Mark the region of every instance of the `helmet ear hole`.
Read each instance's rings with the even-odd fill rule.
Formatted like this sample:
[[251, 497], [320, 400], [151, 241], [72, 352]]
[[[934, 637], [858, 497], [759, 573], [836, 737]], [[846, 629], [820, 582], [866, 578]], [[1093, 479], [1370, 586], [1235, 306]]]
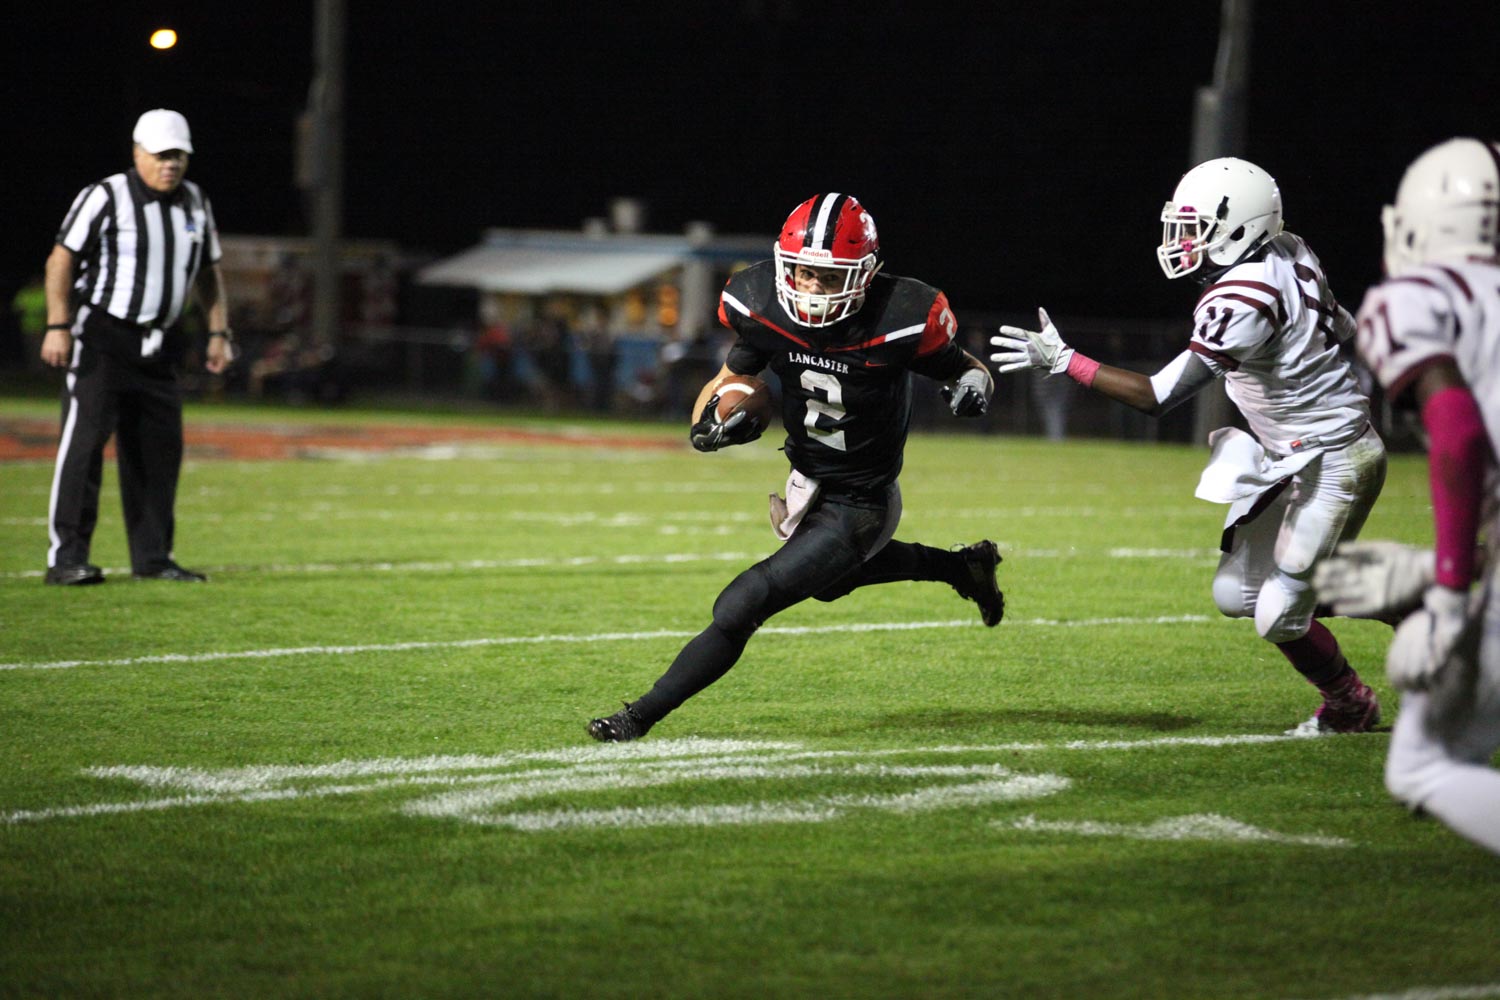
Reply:
[[1245, 226], [1240, 226], [1231, 233], [1229, 238], [1231, 242], [1237, 242], [1244, 238], [1245, 232]]

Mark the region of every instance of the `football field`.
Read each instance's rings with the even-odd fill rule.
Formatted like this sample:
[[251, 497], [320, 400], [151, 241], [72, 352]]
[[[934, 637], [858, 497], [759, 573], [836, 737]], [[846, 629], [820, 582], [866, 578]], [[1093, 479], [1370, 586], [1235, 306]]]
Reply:
[[[741, 569], [774, 550], [765, 501], [787, 472], [774, 440], [700, 456], [680, 426], [189, 407], [189, 453], [178, 504], [177, 558], [212, 577], [202, 586], [131, 581], [111, 458], [93, 555], [111, 579], [88, 589], [43, 586], [50, 460], [0, 461], [0, 997], [687, 997], [1500, 998], [1500, 860], [1396, 806], [1380, 780], [1397, 700], [1382, 676], [1389, 627], [1337, 619], [1330, 624], [1387, 709], [1380, 733], [1308, 740], [1282, 736], [1316, 707], [1317, 695], [1247, 623], [1218, 616], [1209, 593], [1224, 509], [1192, 498], [1206, 450], [1170, 445], [916, 434], [907, 448], [901, 538], [946, 547], [991, 537], [1002, 550], [1006, 621], [992, 630], [946, 585], [901, 582], [791, 609], [767, 623], [735, 669], [636, 743], [607, 747], [587, 739], [585, 722], [644, 692], [707, 618], [715, 595]], [[1365, 537], [1431, 539], [1424, 459], [1397, 455]], [[0, 401], [0, 429], [24, 440], [53, 407]]]

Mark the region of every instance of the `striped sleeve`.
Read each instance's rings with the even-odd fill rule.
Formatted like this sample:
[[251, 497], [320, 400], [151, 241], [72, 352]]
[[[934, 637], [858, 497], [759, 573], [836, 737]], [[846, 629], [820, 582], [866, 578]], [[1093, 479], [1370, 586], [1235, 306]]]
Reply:
[[1243, 360], [1273, 337], [1286, 320], [1286, 310], [1279, 289], [1264, 281], [1238, 279], [1221, 281], [1208, 287], [1200, 298], [1194, 311], [1191, 350], [1229, 370], [1235, 370]]
[[74, 201], [54, 241], [75, 253], [80, 253], [97, 240], [102, 221], [109, 215], [110, 194], [105, 184], [93, 184], [81, 191]]
[[938, 291], [926, 318], [926, 323], [922, 330], [916, 352], [917, 358], [933, 354], [948, 346], [953, 341], [957, 331], [956, 320], [944, 292]]
[[223, 255], [216, 223], [210, 201], [206, 195], [202, 195], [206, 223], [206, 238], [207, 258], [208, 264], [216, 264], [221, 260]]

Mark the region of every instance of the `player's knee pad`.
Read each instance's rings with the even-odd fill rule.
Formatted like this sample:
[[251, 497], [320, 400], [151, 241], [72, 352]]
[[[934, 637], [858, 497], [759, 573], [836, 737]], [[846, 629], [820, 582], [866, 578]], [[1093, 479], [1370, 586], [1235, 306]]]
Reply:
[[1254, 595], [1247, 593], [1243, 577], [1231, 567], [1220, 568], [1213, 579], [1212, 592], [1215, 604], [1223, 615], [1233, 618], [1243, 618], [1251, 616], [1255, 611]]
[[720, 594], [713, 607], [713, 623], [730, 636], [748, 637], [777, 609], [773, 609], [774, 586], [762, 566], [757, 564], [738, 575]]
[[1260, 636], [1273, 643], [1288, 642], [1305, 636], [1310, 626], [1317, 597], [1308, 581], [1297, 579], [1278, 571], [1271, 574], [1263, 583], [1255, 603], [1254, 616], [1257, 631]]

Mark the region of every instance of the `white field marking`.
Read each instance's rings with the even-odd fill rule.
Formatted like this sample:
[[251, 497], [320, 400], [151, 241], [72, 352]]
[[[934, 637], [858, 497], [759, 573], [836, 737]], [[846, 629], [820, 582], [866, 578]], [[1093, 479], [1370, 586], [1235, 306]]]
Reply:
[[[202, 567], [209, 574], [313, 574], [347, 572], [442, 573], [472, 570], [497, 570], [521, 568], [565, 568], [618, 565], [674, 565], [697, 562], [751, 563], [767, 557], [770, 551], [758, 552], [669, 553], [665, 554], [624, 554], [612, 556], [526, 557], [503, 559], [391, 562], [328, 562]], [[1101, 554], [1112, 559], [1217, 560], [1219, 552], [1213, 549], [1112, 549]], [[1087, 550], [1039, 549], [1016, 548], [1000, 544], [1003, 554], [1012, 559], [1076, 558], [1101, 555]], [[0, 572], [0, 579], [40, 578], [46, 573], [44, 569]], [[124, 575], [130, 572], [127, 567], [105, 567], [105, 575]], [[669, 525], [661, 530], [662, 534], [688, 534], [690, 530], [673, 530]], [[728, 534], [717, 529], [707, 533]]]
[[[210, 574], [225, 573], [312, 574], [356, 571], [406, 573], [426, 572], [441, 573], [464, 571], [527, 568], [568, 568], [605, 565], [675, 565], [697, 562], [722, 562], [749, 563], [764, 558], [769, 553], [718, 552], [710, 553], [626, 554], [614, 556], [542, 557], [440, 561], [269, 564], [251, 567], [224, 566], [204, 568]], [[46, 570], [27, 570], [0, 573], [0, 579], [42, 577]], [[109, 567], [103, 569], [106, 575], [129, 575], [129, 568]]]
[[[401, 812], [411, 816], [462, 820], [483, 825], [513, 825], [523, 829], [555, 829], [570, 826], [645, 826], [641, 812], [631, 808], [581, 811], [568, 809], [523, 814], [495, 813], [496, 808], [533, 798], [718, 781], [784, 781], [851, 776], [867, 778], [979, 777], [985, 779], [878, 796], [825, 796], [793, 803], [799, 810], [808, 809], [820, 819], [832, 819], [848, 808], [859, 806], [897, 812], [911, 812], [1010, 799], [1044, 797], [1069, 787], [1069, 780], [1053, 775], [1019, 776], [1000, 764], [896, 768], [861, 764], [839, 767], [769, 762], [714, 764], [686, 769], [631, 772], [621, 769], [586, 775], [571, 773], [519, 782], [498, 782], [487, 786], [443, 793], [405, 805]], [[653, 811], [658, 822], [678, 824], [689, 815], [706, 824], [713, 817], [698, 816], [694, 810], [670, 807]], [[774, 808], [783, 803], [759, 803]]]
[[713, 826], [795, 822], [827, 822], [857, 809], [906, 814], [997, 802], [1037, 799], [1065, 790], [1071, 784], [1068, 779], [1053, 775], [1014, 775], [1003, 779], [918, 789], [912, 792], [883, 795], [834, 795], [789, 802], [759, 802], [729, 805], [579, 810], [570, 809], [492, 816], [455, 816], [477, 824], [508, 826], [528, 833], [570, 828], [639, 828], [669, 826]]
[[1340, 998], [1338, 1000], [1489, 1000], [1500, 997], [1500, 983], [1453, 986], [1431, 986], [1415, 987], [1401, 992], [1363, 995]]
[[[82, 774], [103, 780], [120, 779], [173, 795], [153, 799], [0, 812], [0, 825], [203, 806], [342, 796], [443, 786], [453, 789], [407, 805], [403, 812], [541, 830], [573, 826], [640, 826], [655, 823], [734, 823], [830, 819], [857, 807], [905, 812], [1049, 795], [1067, 787], [1067, 779], [1051, 775], [1018, 775], [997, 764], [880, 764], [878, 758], [940, 757], [961, 754], [1011, 755], [1025, 751], [1127, 751], [1194, 746], [1215, 748], [1287, 742], [1293, 737], [1252, 734], [1233, 736], [960, 745], [872, 750], [809, 750], [794, 742], [721, 740], [694, 738], [487, 755], [438, 755], [415, 758], [383, 758], [304, 765], [265, 765], [215, 770], [131, 765], [86, 768]], [[668, 806], [658, 810], [566, 810], [526, 814], [495, 814], [496, 807], [528, 798], [707, 781], [833, 779], [844, 777], [912, 782], [921, 779], [956, 780], [880, 796], [831, 795], [795, 803], [714, 806], [700, 816], [694, 809]], [[776, 819], [778, 807], [791, 810]]]
[[[288, 647], [195, 653], [167, 653], [114, 659], [0, 663], [0, 672], [10, 671], [71, 669], [81, 667], [116, 667], [156, 664], [192, 664], [305, 656], [348, 656], [375, 653], [494, 647], [520, 645], [573, 644], [620, 641], [652, 641], [660, 639], [692, 638], [702, 630], [662, 630], [654, 631], [497, 637], [371, 644]], [[801, 636], [852, 633], [890, 632], [982, 627], [977, 621], [967, 618], [947, 621], [859, 623], [818, 626], [770, 626], [759, 629], [758, 634]], [[1216, 620], [1202, 614], [1146, 617], [1116, 617], [1072, 620], [1038, 619], [1007, 621], [1009, 627], [1049, 627], [1072, 628], [1117, 625], [1151, 625], [1210, 622]]]
[[1128, 824], [1090, 821], [1043, 821], [1031, 815], [1012, 821], [994, 821], [991, 825], [998, 828], [1018, 831], [1059, 833], [1096, 837], [1109, 837], [1148, 841], [1208, 841], [1263, 842], [1332, 848], [1357, 846], [1352, 842], [1342, 837], [1284, 834], [1259, 828], [1218, 814], [1194, 814], [1158, 820], [1147, 824]]

